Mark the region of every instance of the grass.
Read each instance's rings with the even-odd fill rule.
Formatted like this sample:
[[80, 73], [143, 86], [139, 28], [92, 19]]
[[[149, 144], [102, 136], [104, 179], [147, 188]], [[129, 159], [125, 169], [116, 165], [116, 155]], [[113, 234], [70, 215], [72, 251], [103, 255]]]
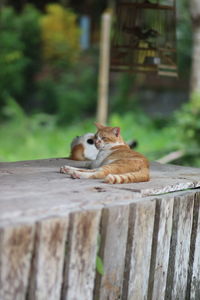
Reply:
[[76, 136], [88, 131], [87, 121], [85, 124], [80, 124], [77, 126], [72, 125], [70, 126], [60, 127], [56, 126], [54, 120], [51, 118], [45, 120], [35, 120], [32, 116], [32, 118], [20, 121], [18, 120], [7, 122], [1, 125], [0, 138], [0, 161], [15, 161], [22, 160], [41, 159], [53, 157], [65, 157], [69, 154], [70, 144], [71, 140]]
[[[69, 125], [59, 126], [56, 123], [56, 118], [42, 113], [29, 116], [25, 115], [23, 111], [16, 104], [12, 104], [6, 112], [10, 119], [1, 124], [0, 137], [0, 161], [13, 161], [39, 159], [58, 157], [67, 157], [69, 154], [71, 141], [75, 136], [83, 134], [87, 132], [95, 132], [94, 119], [90, 119], [79, 121]], [[123, 115], [112, 114], [109, 121], [110, 126], [120, 126], [122, 135], [126, 141], [136, 139], [139, 144], [137, 151], [139, 151], [146, 155], [149, 159], [154, 160], [171, 151], [171, 149], [176, 149], [176, 144], [175, 144], [177, 132], [171, 127], [165, 127], [161, 129], [156, 128], [152, 120], [141, 113], [127, 113]]]

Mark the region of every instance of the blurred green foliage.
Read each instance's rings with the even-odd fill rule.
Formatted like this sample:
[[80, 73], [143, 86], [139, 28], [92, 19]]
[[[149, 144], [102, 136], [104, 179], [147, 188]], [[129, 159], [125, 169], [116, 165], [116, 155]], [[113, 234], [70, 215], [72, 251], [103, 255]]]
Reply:
[[[86, 54], [80, 53], [79, 42], [80, 29], [77, 24], [77, 17], [70, 9], [64, 8], [58, 4], [51, 4], [46, 6], [46, 13], [39, 12], [34, 6], [28, 5], [24, 5], [24, 10], [20, 13], [15, 12], [11, 7], [3, 7], [0, 18], [0, 42], [2, 46], [0, 49], [0, 107], [7, 102], [7, 97], [13, 97], [28, 113], [35, 112], [42, 110], [43, 112], [57, 115], [57, 121], [60, 123], [69, 123], [74, 119], [94, 114], [95, 110], [97, 95], [97, 69], [98, 53], [94, 51]], [[187, 0], [183, 0], [178, 6], [177, 36], [179, 65], [180, 74], [188, 77], [191, 59], [191, 30], [188, 6]], [[137, 108], [137, 95], [133, 95], [133, 88], [135, 75], [123, 74], [115, 79], [113, 91], [110, 96], [110, 111], [121, 112], [129, 111]], [[75, 60], [79, 55], [79, 61]]]
[[[95, 49], [85, 52], [81, 52], [79, 46], [80, 29], [77, 23], [77, 16], [69, 8], [64, 8], [57, 4], [51, 4], [43, 14], [33, 6], [25, 5], [23, 10], [19, 14], [10, 7], [3, 7], [0, 17], [0, 120], [1, 124], [0, 139], [0, 161], [9, 161], [53, 157], [63, 157], [68, 155], [71, 141], [76, 135], [80, 135], [86, 132], [94, 132], [93, 119], [96, 110], [97, 94], [98, 53]], [[120, 74], [111, 81], [110, 108], [110, 125], [121, 127], [122, 133], [126, 141], [134, 139], [138, 140], [139, 144], [138, 150], [145, 154], [152, 160], [157, 159], [172, 151], [180, 149], [186, 151], [187, 155], [179, 162], [196, 166], [200, 166], [199, 152], [200, 146], [200, 106], [199, 108], [200, 98], [197, 94], [173, 116], [167, 119], [159, 118], [149, 118], [138, 106], [139, 101], [138, 96], [133, 87], [136, 82], [136, 75]], [[189, 80], [192, 45], [192, 31], [189, 13], [188, 0], [177, 1], [178, 14], [177, 23], [177, 38], [179, 71], [180, 77]]]
[[67, 62], [67, 63], [77, 61], [80, 53], [80, 45], [79, 41], [80, 37], [80, 30], [77, 25], [77, 16], [70, 10], [65, 8], [60, 5], [55, 3], [56, 4], [48, 4], [46, 7], [46, 14], [42, 16], [40, 21], [41, 25], [43, 53], [45, 59], [55, 62], [61, 60]]
[[175, 113], [175, 125], [179, 130], [179, 138], [180, 144], [179, 148], [181, 148], [186, 154], [180, 162], [185, 164], [192, 165], [196, 165], [200, 166], [200, 94], [195, 92], [192, 96], [190, 101], [184, 105], [180, 110]]
[[[53, 74], [49, 73], [46, 77], [42, 78], [38, 83], [38, 88], [36, 96], [37, 100], [40, 104], [40, 108], [47, 113], [54, 114], [57, 116], [57, 120], [59, 124], [68, 124], [73, 121], [78, 120], [83, 117], [90, 116], [95, 113], [96, 108], [97, 90], [97, 68], [95, 64], [87, 64], [86, 56], [84, 61], [80, 62], [79, 64], [75, 64], [68, 72], [63, 72], [63, 74], [55, 79]], [[79, 70], [84, 70], [83, 72]]]
[[33, 79], [39, 67], [40, 55], [39, 47], [40, 41], [40, 30], [38, 21], [40, 14], [33, 6], [27, 5], [19, 16], [12, 7], [4, 7], [1, 12], [0, 17], [0, 94], [0, 106], [6, 103], [7, 99], [10, 97], [14, 97], [22, 105], [26, 106], [31, 93], [34, 88], [34, 84]]
[[177, 56], [179, 72], [180, 77], [188, 79], [190, 75], [190, 71], [192, 58], [192, 25], [190, 15], [190, 1], [186, 0], [182, 0], [180, 1], [176, 1], [177, 9], [177, 20], [176, 24], [177, 32]]
[[[23, 160], [44, 158], [53, 157], [65, 157], [69, 154], [70, 144], [74, 136], [80, 135], [89, 132], [95, 132], [94, 119], [90, 118], [84, 121], [79, 120], [68, 125], [58, 126], [56, 121], [56, 117], [41, 113], [32, 114], [31, 116], [27, 116], [20, 106], [10, 97], [3, 111], [7, 117], [7, 121], [2, 124], [0, 134], [0, 161], [6, 161]], [[111, 114], [109, 122], [110, 126], [120, 126], [121, 128], [122, 135], [126, 141], [129, 141], [135, 139], [139, 141], [139, 145], [138, 150], [147, 155], [151, 159], [157, 159], [161, 156], [166, 154], [172, 149], [176, 150], [177, 142], [176, 137], [177, 129], [172, 126], [163, 128], [158, 130], [153, 120], [142, 113], [135, 112], [116, 114]]]
[[135, 110], [134, 111], [138, 109], [138, 97], [133, 91], [133, 83], [134, 85], [136, 74], [123, 73], [115, 79], [114, 84], [116, 88], [113, 89], [113, 91], [110, 103], [110, 111], [114, 111], [118, 113], [126, 112], [131, 110]]
[[0, 161], [7, 161], [24, 160], [54, 157], [66, 157], [69, 153], [70, 144], [74, 136], [80, 135], [90, 131], [90, 132], [94, 130], [93, 122], [89, 120], [83, 123], [72, 124], [67, 126], [58, 127], [55, 116], [43, 113], [36, 113], [28, 116], [14, 99], [9, 98], [3, 112], [7, 120], [1, 124], [0, 137]]
[[52, 4], [47, 6], [47, 13], [43, 14], [34, 7], [30, 5], [26, 5], [20, 14], [16, 12], [10, 7], [3, 7], [0, 18], [0, 44], [3, 45], [0, 49], [0, 109], [8, 102], [10, 97], [16, 100], [25, 110], [28, 114], [42, 110], [45, 113], [54, 114], [58, 123], [70, 123], [72, 119], [94, 113], [97, 93], [97, 55], [93, 55], [93, 62], [86, 54], [77, 62], [77, 58], [80, 54], [80, 48], [79, 44], [80, 30], [76, 22], [76, 16], [72, 11], [57, 4]]

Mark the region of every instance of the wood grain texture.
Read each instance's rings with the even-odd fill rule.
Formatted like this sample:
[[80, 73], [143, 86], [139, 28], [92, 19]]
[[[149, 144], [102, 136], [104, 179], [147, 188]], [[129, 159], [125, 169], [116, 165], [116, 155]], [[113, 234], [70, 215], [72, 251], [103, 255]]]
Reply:
[[188, 271], [189, 265], [190, 245], [191, 233], [192, 231], [193, 215], [194, 195], [187, 195], [189, 196], [175, 198], [174, 203], [173, 221], [172, 234], [168, 272], [166, 294], [165, 299], [185, 299], [186, 294], [187, 280]]
[[191, 269], [188, 275], [192, 277], [190, 279], [187, 287], [188, 291], [187, 296], [192, 300], [200, 299], [200, 193], [196, 193], [194, 201], [195, 201], [194, 206], [194, 213], [193, 226], [191, 244], [190, 250], [191, 252], [191, 258], [189, 266]]
[[166, 286], [168, 264], [170, 248], [170, 244], [172, 229], [173, 211], [173, 207], [174, 201], [173, 197], [170, 197], [166, 199], [158, 199], [156, 205], [156, 210], [154, 228], [153, 239], [152, 252], [150, 272], [149, 283], [148, 299], [159, 300], [164, 299]]
[[107, 299], [117, 300], [121, 299], [122, 295], [123, 280], [125, 261], [126, 247], [128, 230], [129, 210], [129, 205], [120, 206], [107, 208], [103, 210], [101, 224], [101, 243], [100, 254], [99, 254], [103, 261], [104, 269], [104, 273], [102, 276], [97, 274], [96, 286], [95, 295], [94, 299], [102, 300]]
[[30, 279], [30, 284], [28, 296], [28, 299], [33, 300], [41, 300], [46, 299], [51, 300], [60, 299], [60, 295], [62, 283], [63, 271], [63, 267], [65, 251], [65, 244], [67, 236], [68, 221], [68, 217], [62, 218], [53, 218], [40, 221], [36, 226], [35, 246], [33, 264]]
[[99, 180], [73, 180], [69, 176], [58, 173], [60, 166], [72, 163], [65, 159], [50, 159], [46, 160], [11, 163], [0, 163], [0, 299], [5, 300], [43, 299], [82, 300], [92, 300], [95, 282], [95, 266], [97, 251], [97, 240], [100, 230], [102, 238], [101, 250], [100, 255], [104, 262], [105, 275], [96, 279], [95, 300], [100, 300], [175, 299], [200, 299], [200, 293], [200, 220], [199, 214], [200, 200], [200, 169], [152, 163], [150, 168], [151, 180], [144, 183], [116, 185], [105, 184]]
[[71, 300], [88, 300], [92, 299], [93, 292], [94, 286], [95, 274], [95, 270], [97, 250], [97, 242], [99, 231], [99, 226], [101, 211], [96, 210], [92, 211], [87, 211], [79, 212], [72, 214], [71, 218], [70, 229], [70, 234], [68, 242], [68, 246], [69, 246], [66, 250], [66, 264], [64, 277], [63, 282], [64, 282], [62, 299]]
[[123, 293], [123, 299], [135, 300], [136, 299], [147, 299], [148, 289], [149, 273], [150, 269], [151, 253], [153, 234], [155, 211], [156, 201], [147, 201], [142, 203], [138, 203], [131, 206], [131, 210], [129, 222], [129, 233], [126, 256], [126, 265], [124, 282]]
[[66, 175], [59, 173], [60, 166], [75, 163], [65, 159], [48, 159], [46, 160], [9, 163], [0, 163], [0, 225], [11, 222], [14, 219], [21, 222], [25, 219], [34, 218], [35, 220], [60, 214], [64, 211], [77, 211], [82, 209], [97, 208], [117, 203], [122, 200], [132, 202], [140, 198], [152, 195], [157, 195], [169, 192], [193, 188], [200, 186], [200, 169], [168, 165], [163, 165], [156, 163], [151, 163], [150, 174], [151, 179], [149, 182], [132, 184], [114, 185], [106, 184], [99, 180], [73, 180]]
[[13, 226], [9, 226], [5, 228], [0, 228], [0, 299], [5, 300], [21, 300], [26, 299], [27, 288], [33, 247], [34, 230], [34, 226], [23, 224], [21, 225]]

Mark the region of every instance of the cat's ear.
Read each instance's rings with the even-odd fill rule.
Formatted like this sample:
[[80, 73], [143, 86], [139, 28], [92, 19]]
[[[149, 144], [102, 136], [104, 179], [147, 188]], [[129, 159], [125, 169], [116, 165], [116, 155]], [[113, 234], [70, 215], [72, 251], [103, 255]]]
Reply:
[[120, 128], [118, 127], [114, 127], [113, 130], [113, 132], [117, 138], [120, 134]]
[[98, 130], [99, 129], [104, 129], [102, 128], [106, 127], [101, 124], [96, 122], [94, 123]]

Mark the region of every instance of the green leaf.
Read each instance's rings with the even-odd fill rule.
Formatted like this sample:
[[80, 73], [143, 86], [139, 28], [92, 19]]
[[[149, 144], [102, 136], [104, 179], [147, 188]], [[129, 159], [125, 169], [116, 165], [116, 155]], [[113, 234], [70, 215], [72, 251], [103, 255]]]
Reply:
[[101, 275], [104, 275], [104, 268], [103, 263], [101, 258], [97, 255], [96, 260], [96, 268], [97, 272]]

